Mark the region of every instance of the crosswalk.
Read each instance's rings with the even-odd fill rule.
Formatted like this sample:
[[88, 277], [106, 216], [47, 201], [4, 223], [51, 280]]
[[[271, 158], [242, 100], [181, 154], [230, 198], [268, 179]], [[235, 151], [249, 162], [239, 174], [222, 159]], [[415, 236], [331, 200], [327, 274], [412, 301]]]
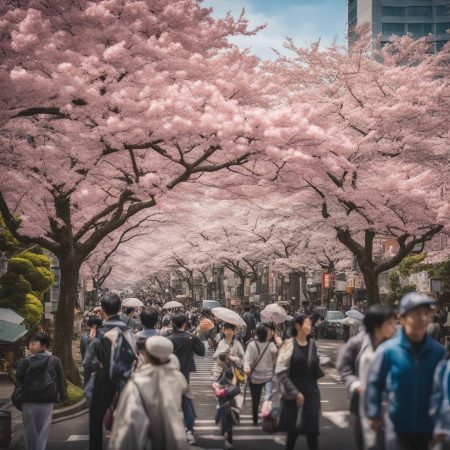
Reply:
[[[213, 381], [211, 377], [213, 362], [213, 351], [207, 348], [205, 357], [195, 357], [196, 367], [196, 372], [191, 374], [191, 388], [197, 416], [195, 431], [198, 447], [213, 449], [219, 447], [223, 437], [220, 433], [219, 427], [215, 424], [216, 402], [211, 385]], [[233, 429], [233, 440], [239, 442], [257, 443], [270, 443], [270, 448], [281, 449], [285, 444], [285, 436], [271, 435], [263, 432], [260, 425], [254, 426], [252, 420], [250, 395], [247, 391], [247, 400], [240, 417], [240, 424]], [[322, 393], [322, 430], [343, 430], [349, 428], [349, 416], [347, 411], [335, 410], [333, 403], [327, 397], [332, 397], [333, 393], [343, 389], [343, 385], [331, 377], [327, 377], [319, 382]], [[88, 435], [69, 435], [67, 441], [83, 441], [88, 440]]]
[[[211, 386], [212, 382], [211, 373], [213, 362], [212, 356], [213, 352], [207, 348], [204, 358], [195, 357], [197, 372], [191, 375], [191, 385], [194, 401], [198, 416], [196, 421], [195, 434], [196, 438], [202, 443], [208, 441], [212, 442], [224, 440], [214, 420], [216, 403]], [[247, 392], [247, 400], [241, 415], [240, 424], [233, 428], [233, 441], [251, 441], [256, 443], [259, 441], [272, 441], [271, 448], [276, 448], [285, 444], [285, 437], [278, 435], [270, 435], [263, 432], [260, 425], [254, 427], [250, 410], [251, 402]], [[348, 411], [323, 411], [322, 416], [325, 420], [322, 426], [323, 430], [332, 429], [346, 429], [349, 425]], [[321, 389], [329, 391], [337, 389], [343, 390], [342, 385], [333, 379], [328, 378], [323, 381], [319, 382]], [[324, 399], [322, 402], [323, 408], [331, 406], [330, 400]]]

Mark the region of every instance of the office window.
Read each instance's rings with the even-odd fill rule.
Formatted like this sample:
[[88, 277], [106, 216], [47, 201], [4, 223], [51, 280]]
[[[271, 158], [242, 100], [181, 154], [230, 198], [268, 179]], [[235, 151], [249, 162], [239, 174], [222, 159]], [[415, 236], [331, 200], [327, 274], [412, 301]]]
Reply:
[[435, 7], [435, 15], [438, 16], [450, 16], [450, 5], [440, 5]]
[[387, 16], [404, 17], [406, 14], [406, 8], [402, 7], [383, 6], [382, 9], [382, 14], [383, 16]]
[[432, 15], [432, 9], [431, 7], [421, 6], [413, 6], [407, 8], [408, 17], [431, 17]]
[[399, 23], [383, 23], [382, 26], [382, 34], [385, 35], [403, 35], [405, 32], [405, 24]]
[[408, 24], [408, 32], [413, 34], [414, 37], [422, 37], [432, 33], [432, 26], [433, 25], [429, 24], [417, 23], [419, 24]]
[[350, 11], [349, 10], [348, 17], [348, 22], [351, 23], [356, 20], [357, 11], [356, 8]]
[[450, 28], [450, 22], [446, 22], [448, 23], [437, 23], [436, 26], [436, 34], [446, 34]]

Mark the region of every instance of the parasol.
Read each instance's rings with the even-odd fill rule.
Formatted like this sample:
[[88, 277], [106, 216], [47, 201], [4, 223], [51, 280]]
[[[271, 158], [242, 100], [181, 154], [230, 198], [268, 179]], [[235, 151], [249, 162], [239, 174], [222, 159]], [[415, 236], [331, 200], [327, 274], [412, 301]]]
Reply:
[[283, 323], [288, 319], [288, 315], [285, 309], [281, 306], [275, 303], [274, 304], [270, 304], [265, 307], [261, 312], [261, 318], [263, 322], [271, 322], [277, 324]]
[[163, 309], [167, 309], [180, 308], [184, 306], [180, 303], [176, 301], [168, 301], [163, 307]]
[[139, 307], [143, 307], [144, 305], [142, 301], [136, 298], [127, 298], [122, 301], [122, 306], [125, 307], [131, 307], [135, 308]]
[[227, 323], [238, 326], [244, 326], [246, 325], [245, 321], [241, 318], [239, 314], [227, 308], [221, 307], [217, 307], [212, 309], [211, 310], [212, 314], [219, 319]]

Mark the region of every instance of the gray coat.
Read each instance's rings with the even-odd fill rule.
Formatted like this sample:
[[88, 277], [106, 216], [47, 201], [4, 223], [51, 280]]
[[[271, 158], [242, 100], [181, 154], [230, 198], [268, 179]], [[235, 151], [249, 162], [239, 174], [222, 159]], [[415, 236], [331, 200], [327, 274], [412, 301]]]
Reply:
[[362, 331], [355, 336], [354, 336], [343, 346], [341, 348], [339, 352], [336, 364], [336, 368], [344, 383], [351, 397], [356, 389], [361, 385], [358, 374], [359, 368], [360, 354], [363, 341], [365, 335], [365, 331]]

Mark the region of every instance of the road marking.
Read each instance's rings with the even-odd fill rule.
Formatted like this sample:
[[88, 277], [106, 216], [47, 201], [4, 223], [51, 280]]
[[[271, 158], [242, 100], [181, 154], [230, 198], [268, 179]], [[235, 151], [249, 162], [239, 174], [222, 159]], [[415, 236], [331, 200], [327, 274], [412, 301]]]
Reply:
[[[256, 427], [260, 426], [259, 427], [262, 425], [260, 424], [257, 426], [253, 426], [255, 425], [249, 426], [233, 426], [233, 432], [236, 431], [262, 431]], [[220, 426], [198, 426], [200, 427], [195, 426], [194, 428], [194, 432], [201, 431], [205, 431], [218, 430], [219, 432]]]
[[[233, 436], [233, 441], [246, 441], [255, 440], [253, 441], [268, 440], [277, 441], [277, 437], [269, 435], [259, 435], [254, 434], [250, 435], [239, 435]], [[196, 437], [201, 439], [214, 440], [223, 440], [224, 438], [223, 436], [219, 435], [197, 435]]]
[[338, 383], [334, 382], [320, 382], [317, 384], [322, 385], [335, 385]]
[[[215, 424], [215, 420], [213, 419], [198, 419], [194, 422], [196, 423], [203, 424]], [[254, 422], [250, 419], [244, 419], [240, 420], [241, 425], [242, 424], [250, 424]]]
[[349, 427], [349, 422], [348, 417], [350, 413], [347, 411], [335, 411], [333, 412], [322, 412], [322, 416], [326, 419], [330, 421], [337, 427], [341, 429], [345, 429]]
[[68, 441], [85, 441], [89, 440], [89, 435], [70, 435], [67, 440]]

